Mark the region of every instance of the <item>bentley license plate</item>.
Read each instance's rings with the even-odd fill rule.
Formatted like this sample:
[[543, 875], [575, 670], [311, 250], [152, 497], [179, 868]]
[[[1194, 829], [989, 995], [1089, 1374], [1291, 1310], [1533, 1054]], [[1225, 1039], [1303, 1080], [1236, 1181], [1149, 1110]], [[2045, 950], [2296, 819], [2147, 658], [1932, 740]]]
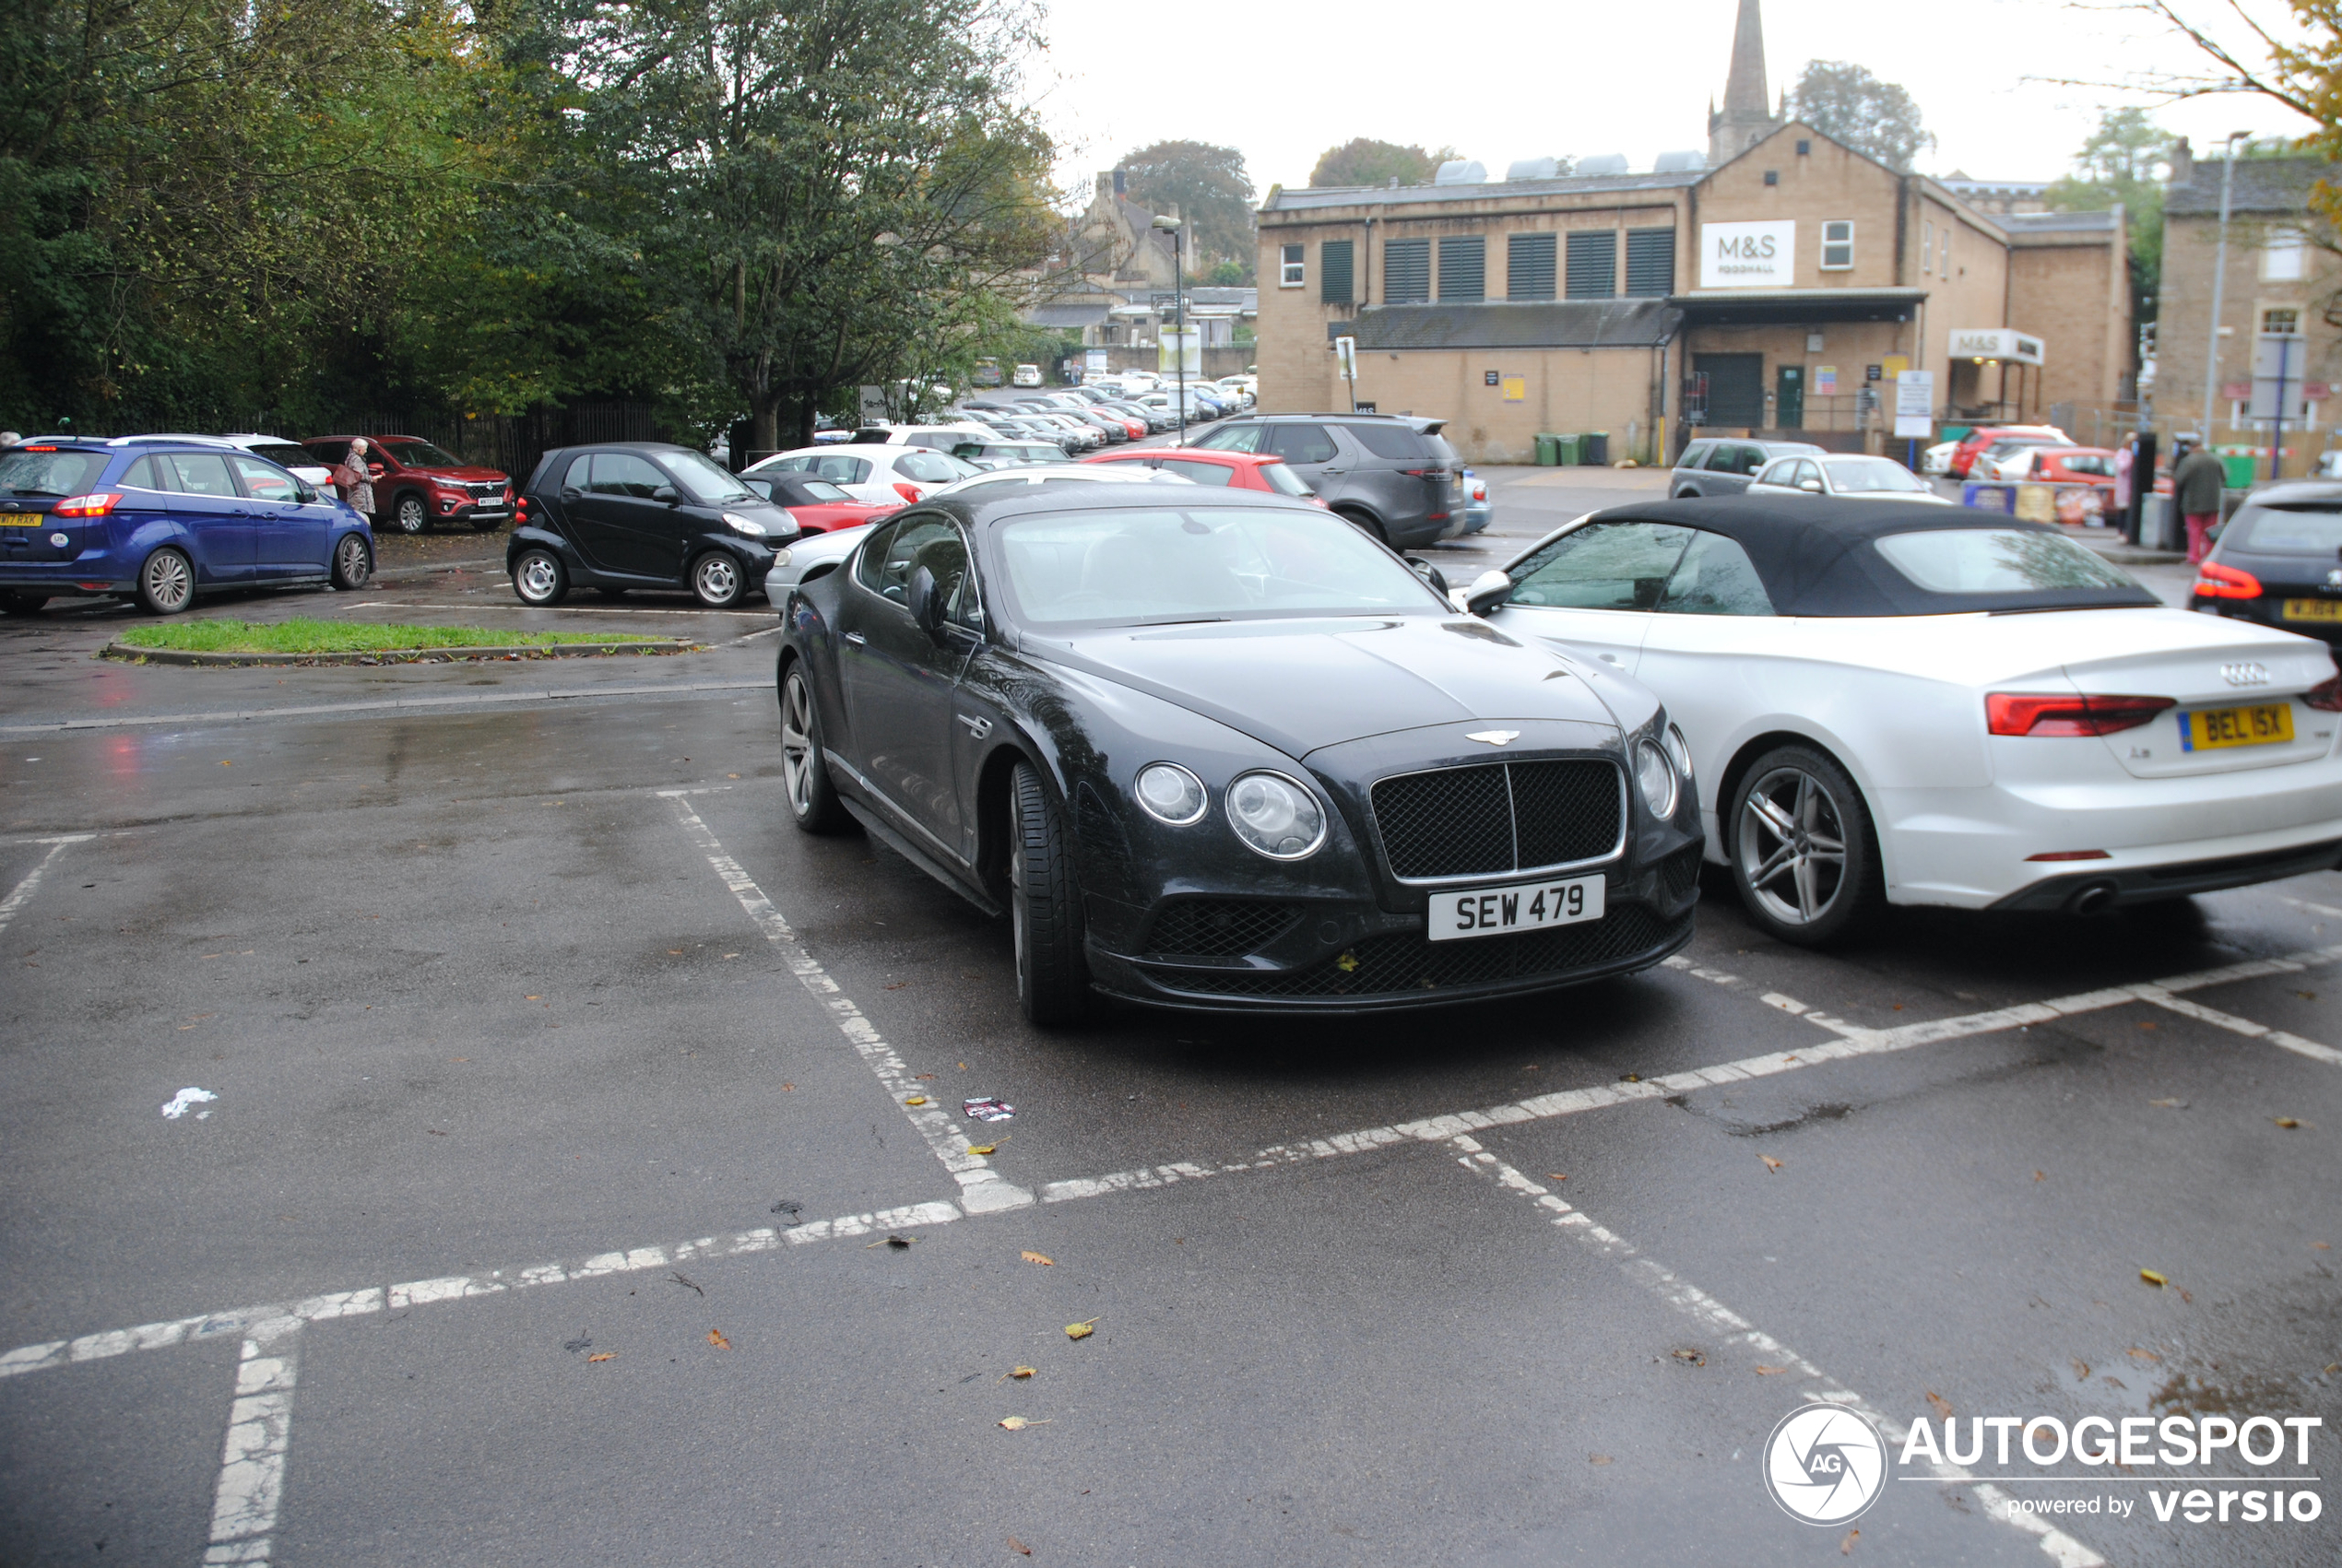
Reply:
[[2282, 619], [2292, 620], [2342, 620], [2342, 600], [2289, 599], [2282, 603]]
[[2222, 709], [2190, 711], [2181, 715], [2183, 751], [2289, 742], [2294, 738], [2289, 702]]
[[1427, 937], [1433, 941], [1480, 937], [1601, 919], [1604, 913], [1605, 878], [1599, 876], [1434, 893], [1429, 900]]

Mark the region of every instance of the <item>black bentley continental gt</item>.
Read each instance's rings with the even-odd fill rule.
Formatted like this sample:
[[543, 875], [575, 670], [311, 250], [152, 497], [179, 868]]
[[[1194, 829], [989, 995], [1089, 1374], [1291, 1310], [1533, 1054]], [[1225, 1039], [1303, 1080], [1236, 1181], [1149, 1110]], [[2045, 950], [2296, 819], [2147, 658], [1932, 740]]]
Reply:
[[1307, 502], [1247, 492], [1099, 486], [939, 497], [877, 525], [839, 565], [815, 568], [786, 599], [777, 672], [786, 782], [794, 819], [810, 832], [861, 826], [981, 908], [1012, 916], [1020, 1000], [1037, 1024], [1075, 1020], [1095, 993], [1177, 1008], [1354, 1013], [1522, 994], [1647, 969], [1687, 942], [1702, 831], [1680, 741], [1652, 694], [1596, 661], [1523, 643], [1454, 607], [1388, 548]]

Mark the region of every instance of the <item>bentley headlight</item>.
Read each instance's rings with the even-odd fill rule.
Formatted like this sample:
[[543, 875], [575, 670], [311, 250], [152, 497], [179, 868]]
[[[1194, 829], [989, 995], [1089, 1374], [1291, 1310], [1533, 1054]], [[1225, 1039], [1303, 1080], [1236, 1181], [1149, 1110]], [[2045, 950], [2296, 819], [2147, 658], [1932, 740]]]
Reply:
[[1687, 782], [1693, 778], [1693, 766], [1686, 738], [1678, 726], [1671, 723], [1666, 729], [1663, 739], [1664, 746], [1681, 778]]
[[722, 514], [722, 520], [726, 525], [737, 532], [749, 536], [760, 538], [764, 537], [768, 531], [763, 524], [727, 511]]
[[1672, 817], [1678, 789], [1676, 771], [1667, 753], [1659, 744], [1648, 739], [1637, 741], [1634, 755], [1634, 770], [1637, 785], [1647, 807], [1655, 818], [1664, 819]]
[[1250, 848], [1271, 858], [1291, 860], [1306, 857], [1320, 847], [1326, 835], [1326, 817], [1310, 791], [1296, 782], [1278, 773], [1252, 772], [1239, 776], [1226, 791], [1226, 809], [1231, 825]]
[[1199, 820], [1206, 810], [1207, 797], [1204, 786], [1195, 774], [1176, 764], [1156, 762], [1142, 769], [1136, 779], [1136, 794], [1141, 804], [1149, 814], [1168, 824], [1184, 826]]

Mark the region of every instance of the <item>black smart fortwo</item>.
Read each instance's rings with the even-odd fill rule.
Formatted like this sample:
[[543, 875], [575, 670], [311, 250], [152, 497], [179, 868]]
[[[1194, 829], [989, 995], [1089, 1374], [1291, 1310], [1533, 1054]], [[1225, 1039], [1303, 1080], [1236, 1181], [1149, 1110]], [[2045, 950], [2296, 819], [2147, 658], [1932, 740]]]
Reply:
[[1036, 1023], [1072, 1020], [1094, 993], [1183, 1008], [1351, 1012], [1482, 998], [1565, 985], [1652, 966], [1689, 940], [1702, 831], [1679, 740], [1651, 693], [1600, 664], [1522, 643], [1453, 607], [1398, 557], [1337, 516], [1302, 501], [1237, 491], [1096, 486], [942, 496], [881, 523], [841, 564], [812, 569], [785, 603], [777, 676], [787, 793], [796, 821], [815, 833], [858, 824], [980, 907], [1012, 915], [1020, 999]]
[[760, 495], [700, 452], [664, 443], [609, 443], [556, 449], [540, 459], [520, 495], [520, 515], [507, 547], [507, 567], [517, 598], [533, 607], [558, 605], [574, 587], [591, 587], [612, 599], [632, 589], [687, 589], [710, 609], [737, 606], [772, 568], [775, 549], [798, 535], [799, 526], [788, 512]]

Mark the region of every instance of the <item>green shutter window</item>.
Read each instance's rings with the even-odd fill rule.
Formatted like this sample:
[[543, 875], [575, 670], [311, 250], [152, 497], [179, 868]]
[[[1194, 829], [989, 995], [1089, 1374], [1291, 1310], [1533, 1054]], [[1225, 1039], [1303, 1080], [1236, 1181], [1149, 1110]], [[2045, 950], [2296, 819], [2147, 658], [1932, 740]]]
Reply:
[[1386, 241], [1384, 265], [1386, 303], [1424, 302], [1431, 300], [1430, 242], [1427, 238]]
[[1553, 300], [1556, 293], [1556, 239], [1553, 233], [1515, 234], [1508, 237], [1508, 298], [1516, 301]]
[[1322, 303], [1353, 303], [1354, 241], [1324, 241], [1319, 247], [1319, 270]]
[[1567, 297], [1571, 299], [1609, 298], [1616, 295], [1616, 231], [1605, 230], [1570, 232], [1567, 236]]
[[1438, 298], [1444, 302], [1484, 300], [1485, 244], [1484, 236], [1442, 236], [1438, 242]]
[[1675, 230], [1671, 227], [1626, 230], [1626, 295], [1633, 297], [1664, 297], [1674, 292]]

